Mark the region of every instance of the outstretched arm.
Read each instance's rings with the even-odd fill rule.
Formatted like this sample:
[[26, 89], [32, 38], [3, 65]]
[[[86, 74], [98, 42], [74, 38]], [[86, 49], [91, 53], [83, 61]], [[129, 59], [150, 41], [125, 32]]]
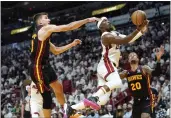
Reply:
[[53, 44], [50, 42], [50, 51], [55, 55], [61, 54], [62, 53], [77, 45], [80, 44], [81, 44], [81, 40], [77, 39], [76, 38], [73, 42], [67, 45], [59, 47], [57, 47]]
[[143, 35], [141, 34], [147, 30], [147, 28], [149, 21], [147, 20], [142, 24], [143, 25], [137, 28], [139, 29], [137, 29], [129, 35], [123, 38], [122, 38], [118, 36], [114, 36], [110, 33], [106, 33], [106, 34], [102, 36], [102, 43], [106, 46], [108, 46], [110, 44], [120, 44], [118, 45], [130, 43], [134, 41], [140, 37], [141, 36]]
[[91, 17], [93, 18], [88, 18], [83, 20], [75, 21], [65, 25], [58, 25], [60, 26], [54, 25], [49, 25], [45, 27], [47, 29], [45, 30], [52, 33], [53, 32], [63, 32], [71, 30], [73, 30], [77, 29], [83, 25], [89, 22], [95, 22], [99, 19], [95, 17]]
[[149, 67], [150, 66], [144, 65], [143, 68], [144, 71], [146, 71], [144, 72], [153, 76], [160, 76], [161, 72], [161, 69], [160, 60], [164, 53], [164, 48], [162, 45], [157, 53], [156, 51], [157, 63], [157, 64], [154, 70]]

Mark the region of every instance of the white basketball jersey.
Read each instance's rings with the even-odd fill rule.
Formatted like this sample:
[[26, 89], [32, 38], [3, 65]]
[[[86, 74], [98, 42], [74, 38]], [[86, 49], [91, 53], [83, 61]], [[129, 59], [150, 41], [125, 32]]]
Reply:
[[38, 104], [43, 104], [43, 99], [35, 84], [33, 81], [31, 84], [31, 97], [30, 102], [36, 102]]
[[[112, 43], [110, 49], [109, 47], [105, 47], [102, 43], [103, 42], [101, 42], [103, 50], [102, 51], [102, 56], [101, 60], [105, 59], [103, 58], [107, 56], [112, 63], [116, 64], [116, 68], [117, 66], [118, 68], [120, 56], [121, 52], [120, 53], [119, 45], [113, 44]], [[123, 38], [127, 36], [125, 35], [119, 34], [119, 33], [115, 31], [110, 31], [112, 32], [104, 32], [101, 37], [106, 34], [109, 33], [110, 33], [114, 36], [119, 36]]]

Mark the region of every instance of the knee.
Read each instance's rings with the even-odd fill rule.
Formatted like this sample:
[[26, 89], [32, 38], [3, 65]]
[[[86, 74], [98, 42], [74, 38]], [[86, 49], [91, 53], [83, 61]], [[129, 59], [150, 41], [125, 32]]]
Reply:
[[111, 89], [109, 90], [113, 90], [115, 88], [120, 88], [122, 86], [122, 82], [121, 79], [117, 79], [117, 80], [108, 81], [107, 84], [107, 86]]
[[106, 80], [112, 84], [110, 86], [113, 88], [120, 88], [122, 85], [122, 81], [119, 76], [119, 75], [115, 73], [111, 73], [107, 78]]
[[141, 116], [141, 118], [151, 118], [149, 113], [142, 113]]

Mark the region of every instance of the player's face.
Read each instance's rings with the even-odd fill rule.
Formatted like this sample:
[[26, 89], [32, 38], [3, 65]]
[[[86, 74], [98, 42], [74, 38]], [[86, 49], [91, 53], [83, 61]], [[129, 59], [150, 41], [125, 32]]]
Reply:
[[42, 15], [41, 22], [42, 25], [46, 25], [50, 24], [50, 20], [47, 15]]
[[138, 56], [136, 53], [130, 53], [128, 59], [129, 57], [129, 62], [131, 65], [136, 64], [138, 64], [139, 61]]
[[112, 25], [108, 19], [105, 19], [104, 21], [103, 19], [102, 26], [103, 27], [108, 31], [110, 31], [112, 27]]

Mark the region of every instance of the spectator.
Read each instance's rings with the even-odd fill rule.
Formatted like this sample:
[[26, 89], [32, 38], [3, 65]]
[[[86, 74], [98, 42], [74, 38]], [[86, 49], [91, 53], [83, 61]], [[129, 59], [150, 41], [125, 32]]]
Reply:
[[117, 118], [123, 118], [124, 113], [123, 109], [121, 105], [118, 105], [117, 108], [115, 116]]
[[127, 104], [125, 102], [122, 107], [124, 112], [125, 115], [127, 111]]
[[123, 117], [124, 118], [131, 118], [132, 114], [132, 105], [133, 104], [129, 103], [128, 102], [127, 111]]

